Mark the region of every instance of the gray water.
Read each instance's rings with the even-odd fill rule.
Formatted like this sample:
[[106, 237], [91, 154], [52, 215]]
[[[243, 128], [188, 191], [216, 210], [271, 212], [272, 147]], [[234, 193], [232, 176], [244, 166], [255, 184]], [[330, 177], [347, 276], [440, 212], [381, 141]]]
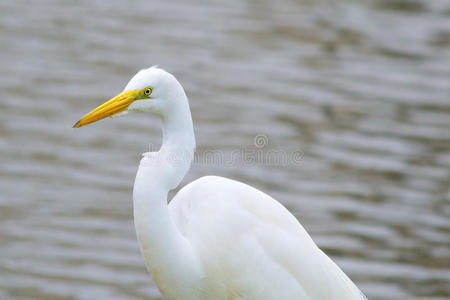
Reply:
[[[175, 74], [187, 91], [194, 120], [198, 147], [197, 159], [183, 185], [203, 175], [215, 174], [244, 181], [275, 197], [296, 215], [320, 247], [337, 262], [370, 299], [448, 299], [450, 282], [450, 3], [444, 0], [310, 1], [128, 1], [20, 1], [0, 1], [0, 299], [160, 299], [160, 295], [146, 272], [135, 235], [132, 216], [132, 188], [140, 153], [159, 146], [160, 140], [157, 118], [143, 114], [105, 120], [77, 130], [71, 128], [72, 124], [87, 112], [120, 91], [138, 69], [157, 64]], [[266, 155], [275, 152], [275, 162]], [[212, 151], [215, 158], [211, 161], [207, 159]]]

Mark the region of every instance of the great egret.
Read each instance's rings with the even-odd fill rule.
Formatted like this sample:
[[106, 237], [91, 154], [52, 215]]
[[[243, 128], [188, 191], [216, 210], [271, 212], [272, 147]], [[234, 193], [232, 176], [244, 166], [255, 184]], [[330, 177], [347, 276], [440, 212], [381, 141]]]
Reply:
[[133, 193], [135, 227], [147, 268], [162, 294], [168, 299], [259, 299], [280, 299], [337, 300], [366, 299], [357, 287], [332, 260], [319, 249], [299, 222], [284, 206], [266, 194], [244, 183], [217, 176], [205, 176], [187, 185], [167, 204], [167, 193], [178, 186], [188, 171], [194, 156], [195, 140], [191, 115], [187, 97], [183, 88], [173, 75], [157, 67], [152, 67], [140, 71], [132, 78], [121, 93], [89, 113], [73, 126], [80, 127], [107, 117], [130, 111], [154, 112], [162, 118], [163, 142], [159, 152], [147, 152], [143, 156], [136, 176]]

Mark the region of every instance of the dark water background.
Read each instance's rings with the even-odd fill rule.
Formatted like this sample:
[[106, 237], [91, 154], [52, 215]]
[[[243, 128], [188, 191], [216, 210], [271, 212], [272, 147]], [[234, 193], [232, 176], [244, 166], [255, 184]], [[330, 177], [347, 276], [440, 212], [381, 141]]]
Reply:
[[[371, 299], [447, 299], [450, 295], [450, 179], [450, 3], [444, 0], [302, 1], [49, 1], [0, 1], [0, 299], [159, 299], [159, 295], [144, 267], [133, 227], [131, 190], [140, 155], [151, 143], [156, 148], [161, 140], [157, 119], [141, 113], [75, 130], [70, 126], [85, 113], [120, 91], [139, 68], [157, 64], [175, 74], [184, 86], [190, 98], [198, 145], [198, 159], [184, 183], [207, 174], [215, 174], [238, 179], [251, 184], [277, 198], [297, 216], [321, 248], [330, 255]], [[229, 158], [237, 149], [236, 159], [210, 162], [205, 158], [210, 151]], [[274, 149], [288, 161], [267, 161], [265, 153]], [[294, 153], [302, 153], [301, 159], [294, 159]], [[263, 144], [254, 145], [257, 135]]]

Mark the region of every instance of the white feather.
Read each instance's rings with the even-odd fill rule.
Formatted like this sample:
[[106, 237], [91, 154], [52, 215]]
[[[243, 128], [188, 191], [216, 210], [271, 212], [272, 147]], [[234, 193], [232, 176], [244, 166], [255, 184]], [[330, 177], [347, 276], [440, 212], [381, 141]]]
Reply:
[[148, 269], [163, 295], [168, 299], [198, 300], [203, 299], [245, 299], [350, 300], [365, 299], [361, 292], [333, 261], [319, 249], [295, 217], [277, 201], [260, 191], [245, 184], [221, 177], [209, 176], [201, 178], [187, 185], [167, 204], [167, 193], [178, 185], [188, 171], [194, 154], [195, 142], [191, 116], [187, 98], [182, 87], [172, 75], [156, 67], [141, 71], [131, 79], [126, 89], [132, 89], [153, 86], [155, 99], [149, 99], [129, 107], [133, 110], [152, 111], [161, 116], [163, 121], [163, 143], [160, 152], [146, 153], [142, 159], [136, 177], [133, 194], [135, 225], [142, 252]]

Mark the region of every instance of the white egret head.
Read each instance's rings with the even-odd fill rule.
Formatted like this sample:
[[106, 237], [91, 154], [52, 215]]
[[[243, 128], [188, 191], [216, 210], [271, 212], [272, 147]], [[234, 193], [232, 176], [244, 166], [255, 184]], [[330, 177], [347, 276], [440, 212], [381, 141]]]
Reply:
[[150, 111], [164, 117], [171, 109], [175, 109], [178, 99], [186, 97], [182, 87], [173, 75], [155, 66], [140, 71], [132, 78], [121, 93], [90, 112], [72, 126], [76, 128], [95, 122], [104, 118], [126, 113], [129, 111]]

